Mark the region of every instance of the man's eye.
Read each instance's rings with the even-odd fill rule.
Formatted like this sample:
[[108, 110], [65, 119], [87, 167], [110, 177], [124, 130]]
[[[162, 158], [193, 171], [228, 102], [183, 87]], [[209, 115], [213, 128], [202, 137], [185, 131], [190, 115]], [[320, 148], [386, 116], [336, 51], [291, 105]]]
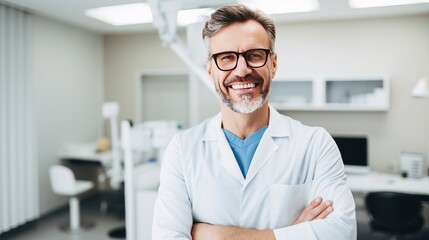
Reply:
[[248, 53], [248, 58], [253, 59], [259, 59], [263, 58], [261, 54], [255, 53], [250, 53], [249, 55]]
[[233, 60], [235, 59], [235, 55], [233, 54], [226, 54], [224, 55], [220, 55], [218, 59], [222, 61], [228, 61]]

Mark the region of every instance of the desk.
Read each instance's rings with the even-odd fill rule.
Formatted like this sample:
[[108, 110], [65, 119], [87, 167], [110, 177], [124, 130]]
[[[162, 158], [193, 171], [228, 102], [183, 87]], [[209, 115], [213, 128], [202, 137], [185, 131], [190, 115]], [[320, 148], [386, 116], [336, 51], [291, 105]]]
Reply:
[[108, 171], [111, 167], [113, 158], [111, 151], [100, 153], [96, 152], [97, 147], [97, 143], [92, 143], [86, 144], [69, 144], [61, 148], [58, 153], [61, 163], [67, 166], [72, 169], [77, 179], [88, 180], [93, 181], [99, 191], [105, 191], [110, 188], [110, 184], [106, 180], [111, 176], [108, 176]]
[[379, 191], [383, 191], [400, 192], [418, 195], [424, 195], [429, 196], [429, 177], [425, 177], [418, 179], [403, 178], [398, 175], [388, 174], [375, 172], [371, 172], [371, 173], [363, 175], [353, 175], [351, 174], [347, 176], [347, 181], [349, 185], [352, 192], [366, 193], [371, 192]]
[[110, 167], [112, 160], [112, 155], [110, 151], [108, 152], [103, 153], [87, 152], [82, 152], [64, 151], [60, 151], [59, 153], [59, 157], [63, 160], [68, 161], [66, 160], [80, 161], [84, 163], [85, 162], [91, 162], [98, 163], [105, 167]]

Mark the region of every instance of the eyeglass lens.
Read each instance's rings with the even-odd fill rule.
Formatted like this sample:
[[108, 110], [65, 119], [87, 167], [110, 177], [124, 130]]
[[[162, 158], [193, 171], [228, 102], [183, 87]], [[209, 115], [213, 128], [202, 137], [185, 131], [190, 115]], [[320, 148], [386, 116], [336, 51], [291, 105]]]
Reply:
[[255, 68], [258, 68], [264, 66], [266, 62], [269, 50], [265, 49], [251, 49], [243, 53], [231, 52], [224, 52], [213, 55], [215, 61], [217, 65], [220, 70], [226, 71], [234, 69], [237, 65], [239, 56], [241, 54], [243, 55], [246, 61], [248, 66]]

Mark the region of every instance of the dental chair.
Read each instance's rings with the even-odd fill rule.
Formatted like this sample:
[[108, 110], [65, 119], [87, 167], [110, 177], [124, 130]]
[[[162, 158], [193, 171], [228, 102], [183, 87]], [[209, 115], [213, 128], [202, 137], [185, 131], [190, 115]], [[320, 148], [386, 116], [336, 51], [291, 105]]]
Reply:
[[80, 209], [79, 200], [78, 196], [83, 193], [93, 189], [94, 185], [91, 181], [87, 181], [77, 180], [74, 175], [70, 168], [60, 165], [52, 165], [49, 170], [50, 180], [53, 192], [57, 194], [69, 197], [69, 205], [70, 221], [71, 222], [59, 225], [61, 230], [73, 233], [89, 230], [94, 226], [94, 222], [80, 221]]

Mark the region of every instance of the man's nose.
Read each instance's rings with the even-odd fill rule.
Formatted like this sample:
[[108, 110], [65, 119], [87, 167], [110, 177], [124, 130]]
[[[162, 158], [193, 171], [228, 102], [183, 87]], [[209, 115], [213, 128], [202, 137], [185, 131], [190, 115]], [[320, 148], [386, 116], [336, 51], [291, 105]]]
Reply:
[[234, 69], [234, 73], [236, 76], [243, 77], [251, 73], [252, 71], [252, 69], [248, 66], [246, 61], [244, 57], [240, 54], [238, 58], [238, 60], [236, 68]]

